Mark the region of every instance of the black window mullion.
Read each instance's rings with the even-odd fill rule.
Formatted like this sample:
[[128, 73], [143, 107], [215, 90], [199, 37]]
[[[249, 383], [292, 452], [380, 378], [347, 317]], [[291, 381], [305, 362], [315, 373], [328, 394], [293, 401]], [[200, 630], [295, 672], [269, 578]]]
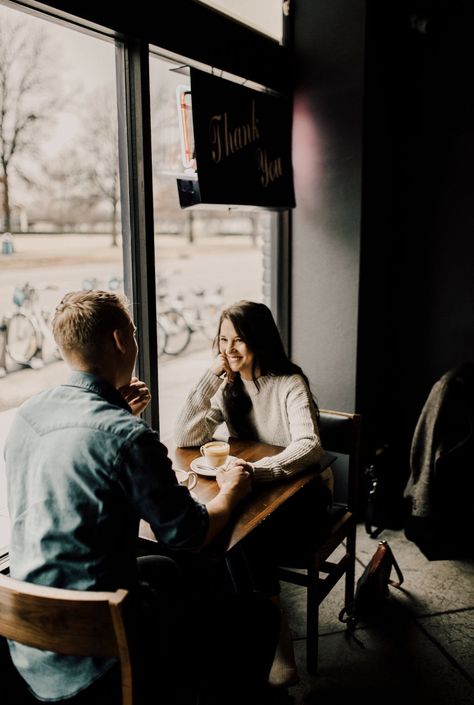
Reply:
[[291, 211], [283, 211], [276, 214], [272, 221], [270, 232], [265, 235], [263, 247], [263, 290], [264, 300], [270, 307], [276, 320], [286, 351], [291, 355]]
[[139, 347], [138, 362], [138, 374], [149, 386], [152, 393], [152, 401], [143, 416], [154, 429], [159, 430], [158, 371], [156, 312], [154, 233], [150, 112], [149, 77], [149, 45], [142, 41], [130, 41], [124, 44], [118, 42], [116, 51], [120, 173], [121, 191], [123, 246], [125, 292], [132, 302], [132, 311], [137, 330]]

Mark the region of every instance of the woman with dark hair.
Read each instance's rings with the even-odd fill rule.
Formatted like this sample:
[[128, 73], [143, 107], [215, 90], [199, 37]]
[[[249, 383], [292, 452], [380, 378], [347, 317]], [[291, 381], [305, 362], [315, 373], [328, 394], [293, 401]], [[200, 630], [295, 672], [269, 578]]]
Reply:
[[[176, 424], [175, 439], [179, 447], [198, 446], [212, 439], [218, 425], [225, 423], [231, 437], [245, 438], [284, 447], [280, 453], [250, 463], [238, 458], [230, 459], [229, 465], [239, 465], [251, 473], [254, 482], [269, 482], [283, 479], [318, 463], [323, 453], [318, 428], [319, 413], [317, 404], [311, 393], [308, 380], [302, 369], [288, 358], [271, 312], [265, 304], [243, 300], [225, 309], [221, 315], [214, 347], [217, 354], [212, 364], [189, 394]], [[327, 506], [331, 503], [332, 485], [332, 471], [328, 468], [320, 474], [317, 482], [310, 483], [308, 491], [299, 493], [249, 536], [243, 547], [252, 570], [256, 587], [267, 593], [279, 605], [278, 565], [282, 563], [282, 547], [286, 552], [296, 546], [302, 551], [321, 528]], [[288, 686], [298, 681], [290, 632], [283, 612], [281, 636], [269, 682], [277, 686]]]
[[281, 453], [246, 465], [256, 481], [270, 481], [290, 476], [307, 467], [318, 463], [323, 452], [318, 431], [318, 407], [310, 392], [309, 383], [301, 368], [288, 358], [271, 312], [265, 304], [248, 301], [241, 301], [222, 311], [214, 347], [218, 353], [213, 363], [190, 393], [176, 424], [175, 439], [179, 447], [197, 446], [211, 439], [217, 427], [225, 421], [230, 436], [255, 440], [285, 447]]

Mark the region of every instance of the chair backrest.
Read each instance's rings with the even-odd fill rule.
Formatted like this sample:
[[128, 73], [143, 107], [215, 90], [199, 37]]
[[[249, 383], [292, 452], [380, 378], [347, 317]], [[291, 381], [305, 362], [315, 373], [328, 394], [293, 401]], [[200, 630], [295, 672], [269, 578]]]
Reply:
[[120, 661], [122, 685], [122, 705], [133, 705], [133, 689], [130, 646], [123, 611], [124, 603], [128, 594], [125, 589], [114, 592], [100, 592], [68, 590], [19, 581], [4, 575], [0, 575], [0, 636], [34, 647], [68, 655], [107, 657], [115, 657]]
[[344, 501], [352, 512], [356, 510], [357, 496], [358, 464], [359, 458], [361, 416], [358, 414], [320, 409], [320, 432], [323, 449], [338, 456], [337, 460], [332, 465], [335, 482], [335, 501]]

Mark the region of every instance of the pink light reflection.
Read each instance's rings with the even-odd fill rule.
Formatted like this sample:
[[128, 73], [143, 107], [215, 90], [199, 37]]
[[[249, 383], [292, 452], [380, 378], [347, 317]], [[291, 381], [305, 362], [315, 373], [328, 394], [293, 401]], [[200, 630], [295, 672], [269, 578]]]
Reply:
[[292, 146], [294, 179], [297, 203], [307, 209], [314, 209], [319, 200], [322, 177], [322, 144], [321, 135], [307, 96], [296, 92], [294, 101]]

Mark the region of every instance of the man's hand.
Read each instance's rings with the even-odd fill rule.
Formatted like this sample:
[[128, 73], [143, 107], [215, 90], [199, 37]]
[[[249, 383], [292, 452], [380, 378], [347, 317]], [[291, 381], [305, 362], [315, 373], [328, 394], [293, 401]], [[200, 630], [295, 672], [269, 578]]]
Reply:
[[221, 494], [228, 495], [231, 500], [236, 503], [240, 501], [250, 493], [252, 488], [251, 474], [241, 466], [234, 466], [227, 469], [218, 470], [216, 474], [216, 480]]
[[206, 503], [209, 517], [209, 528], [203, 544], [205, 546], [212, 542], [215, 537], [222, 531], [228, 522], [236, 505], [251, 492], [252, 486], [251, 478], [249, 473], [241, 467], [232, 467], [231, 469], [225, 470], [218, 470], [216, 474], [216, 479], [220, 491], [210, 502]]
[[228, 459], [226, 466], [227, 471], [235, 468], [239, 468], [249, 473], [250, 476], [252, 476], [253, 470], [252, 465], [247, 462], [243, 458], [233, 457]]
[[132, 377], [130, 383], [119, 388], [119, 391], [132, 410], [132, 414], [135, 416], [143, 412], [148, 405], [151, 399], [151, 394], [145, 383], [136, 377]]

